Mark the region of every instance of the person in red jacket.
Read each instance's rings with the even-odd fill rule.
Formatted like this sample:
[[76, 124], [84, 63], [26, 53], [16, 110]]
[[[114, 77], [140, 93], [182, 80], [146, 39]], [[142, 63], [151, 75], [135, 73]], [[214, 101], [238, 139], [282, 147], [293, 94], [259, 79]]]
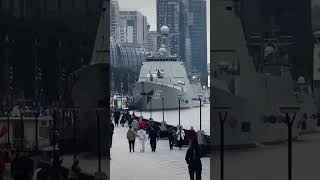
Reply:
[[197, 139], [197, 134], [193, 127], [192, 125], [188, 133], [187, 138], [189, 139], [189, 143], [191, 146], [191, 142], [195, 139]]
[[146, 130], [147, 128], [147, 126], [145, 122], [141, 119], [140, 120], [139, 124], [140, 128], [141, 129], [142, 129]]

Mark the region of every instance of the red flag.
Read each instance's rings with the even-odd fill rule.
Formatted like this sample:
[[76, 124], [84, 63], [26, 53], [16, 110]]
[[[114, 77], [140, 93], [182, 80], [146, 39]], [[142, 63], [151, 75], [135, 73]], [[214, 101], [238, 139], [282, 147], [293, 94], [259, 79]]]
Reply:
[[6, 126], [3, 126], [0, 131], [0, 138], [4, 136], [7, 132], [7, 130]]

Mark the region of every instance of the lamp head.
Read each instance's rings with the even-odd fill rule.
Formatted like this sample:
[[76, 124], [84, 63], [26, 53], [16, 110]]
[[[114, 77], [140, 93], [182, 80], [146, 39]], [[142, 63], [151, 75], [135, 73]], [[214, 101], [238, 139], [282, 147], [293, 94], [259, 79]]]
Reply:
[[216, 111], [223, 112], [228, 112], [233, 108], [226, 106], [215, 106], [212, 108]]
[[298, 106], [280, 106], [279, 109], [281, 113], [297, 113], [300, 109], [300, 107]]

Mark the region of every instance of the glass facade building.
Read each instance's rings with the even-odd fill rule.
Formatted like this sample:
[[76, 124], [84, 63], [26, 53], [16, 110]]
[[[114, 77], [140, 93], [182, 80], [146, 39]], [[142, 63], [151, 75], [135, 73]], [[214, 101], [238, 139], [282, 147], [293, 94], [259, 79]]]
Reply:
[[144, 59], [148, 53], [146, 51], [143, 46], [135, 44], [125, 43], [118, 43], [112, 39], [111, 38], [110, 49], [111, 59], [111, 63], [112, 67], [119, 68], [129, 68], [138, 72], [140, 71], [141, 65], [144, 60]]

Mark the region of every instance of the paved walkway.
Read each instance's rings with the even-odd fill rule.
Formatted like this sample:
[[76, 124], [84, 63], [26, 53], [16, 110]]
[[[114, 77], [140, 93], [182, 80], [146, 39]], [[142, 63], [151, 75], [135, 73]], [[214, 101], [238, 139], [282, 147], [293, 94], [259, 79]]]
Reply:
[[[284, 144], [271, 146], [266, 146], [259, 148], [247, 150], [237, 150], [225, 152], [225, 179], [228, 180], [242, 179], [249, 180], [288, 180], [287, 149], [287, 145], [285, 142]], [[293, 149], [292, 153], [293, 161], [293, 167], [292, 179], [297, 180], [318, 180], [320, 176], [319, 166], [320, 168], [320, 134], [311, 134], [309, 135], [303, 135], [300, 137], [301, 141], [295, 142], [293, 144]], [[212, 175], [211, 179], [220, 179], [220, 161], [219, 152], [216, 152], [212, 158]]]
[[[185, 162], [185, 156], [187, 148], [180, 150], [176, 148], [172, 151], [169, 150], [169, 144], [167, 140], [159, 140], [157, 146], [157, 152], [152, 153], [148, 140], [146, 143], [146, 149], [145, 153], [139, 153], [139, 140], [136, 141], [135, 153], [130, 153], [126, 137], [127, 127], [116, 127], [114, 131], [113, 144], [111, 151], [111, 165], [110, 169], [111, 175], [111, 180], [143, 180], [147, 179], [158, 180], [163, 180], [168, 178], [171, 180], [188, 180], [189, 178], [187, 165]], [[85, 172], [92, 173], [97, 172], [98, 162], [94, 159], [84, 158], [80, 156], [80, 165]], [[203, 180], [210, 180], [210, 158], [202, 158], [203, 168]], [[72, 156], [66, 156], [64, 162], [64, 166], [70, 167], [72, 162]], [[102, 160], [102, 170], [108, 169], [108, 164], [107, 160]]]

